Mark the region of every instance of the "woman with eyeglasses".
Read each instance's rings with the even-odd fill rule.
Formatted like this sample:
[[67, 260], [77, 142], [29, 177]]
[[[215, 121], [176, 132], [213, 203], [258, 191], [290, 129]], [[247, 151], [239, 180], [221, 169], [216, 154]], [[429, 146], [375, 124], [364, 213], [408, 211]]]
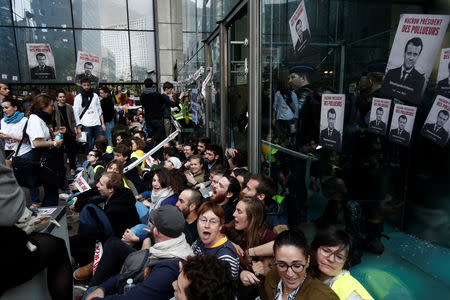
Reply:
[[307, 241], [303, 233], [292, 230], [288, 230], [279, 234], [274, 242], [275, 266], [267, 275], [264, 283], [265, 291], [269, 299], [280, 300], [298, 300], [300, 299], [323, 300], [327, 299], [332, 300], [339, 300], [338, 296], [328, 287], [319, 280], [309, 275], [307, 271], [309, 266], [310, 260]]
[[359, 282], [352, 276], [348, 270], [351, 263], [349, 257], [351, 257], [351, 237], [344, 231], [332, 226], [316, 234], [311, 246], [312, 259], [311, 262], [311, 275], [317, 278], [330, 287], [338, 295], [340, 300], [373, 300], [373, 298]]
[[216, 256], [216, 257], [229, 263], [232, 275], [235, 280], [238, 276], [239, 266], [240, 262], [235, 248], [228, 238], [220, 232], [225, 222], [225, 217], [224, 212], [221, 206], [215, 203], [209, 201], [204, 203], [199, 207], [197, 223], [197, 229], [199, 237], [192, 245], [193, 252], [197, 255], [206, 254], [210, 254]]

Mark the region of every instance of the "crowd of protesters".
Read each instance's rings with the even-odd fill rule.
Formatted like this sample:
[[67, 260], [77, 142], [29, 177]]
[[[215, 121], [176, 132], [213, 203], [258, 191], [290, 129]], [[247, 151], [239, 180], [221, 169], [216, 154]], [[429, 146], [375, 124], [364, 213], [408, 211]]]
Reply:
[[[35, 94], [27, 111], [23, 111], [21, 103], [6, 94], [1, 100], [3, 114], [0, 137], [6, 150], [0, 157], [0, 186], [14, 192], [7, 196], [0, 194], [0, 227], [11, 236], [7, 228], [29, 223], [39, 217], [26, 207], [24, 194], [15, 181], [10, 160], [11, 156], [18, 155], [36, 162], [47, 149], [57, 149], [55, 158], [65, 167], [67, 157], [69, 169], [66, 177], [44, 185], [44, 197], [41, 203], [38, 187], [30, 188], [31, 209], [58, 205], [58, 199], [66, 202], [72, 214], [80, 216], [78, 232], [70, 237], [70, 259], [65, 251], [47, 249], [60, 244], [60, 240], [41, 233], [22, 234], [16, 245], [22, 251], [14, 253], [15, 245], [1, 257], [14, 256], [33, 267], [25, 274], [13, 274], [16, 278], [0, 290], [0, 294], [29, 279], [40, 270], [48, 267], [48, 285], [52, 299], [71, 299], [73, 287], [83, 291], [83, 299], [233, 299], [361, 299], [373, 299], [360, 283], [350, 275], [353, 248], [352, 237], [337, 226], [322, 226], [310, 246], [302, 232], [288, 221], [288, 212], [273, 178], [266, 175], [249, 173], [247, 166], [247, 153], [239, 149], [225, 149], [211, 142], [209, 138], [191, 135], [187, 143], [181, 144], [171, 140], [155, 153], [136, 165], [136, 161], [161, 142], [173, 129], [165, 120], [170, 107], [177, 107], [178, 99], [170, 82], [164, 84], [164, 94], [159, 93], [156, 84], [150, 79], [145, 79], [145, 89], [140, 98], [142, 109], [115, 111], [116, 98], [108, 87], [100, 87], [99, 95], [91, 88], [89, 79], [81, 79], [81, 91], [74, 99], [73, 106], [66, 102], [67, 91], [58, 90], [54, 98], [46, 94]], [[77, 161], [77, 147], [81, 145], [86, 156]], [[90, 187], [86, 191], [78, 189], [81, 181]], [[6, 84], [0, 82], [0, 95], [5, 88]], [[20, 150], [14, 147], [22, 141]]]

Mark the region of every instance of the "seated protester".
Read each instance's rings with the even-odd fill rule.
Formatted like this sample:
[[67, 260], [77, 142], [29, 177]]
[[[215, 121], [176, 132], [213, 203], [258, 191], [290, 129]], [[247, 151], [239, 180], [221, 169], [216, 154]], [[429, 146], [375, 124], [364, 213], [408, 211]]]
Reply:
[[228, 170], [224, 167], [222, 165], [216, 164], [211, 169], [209, 173], [209, 177], [208, 180], [203, 183], [201, 183], [194, 188], [198, 188], [201, 193], [204, 198], [209, 198], [212, 196], [213, 190], [212, 185], [213, 179], [215, 175], [220, 175], [220, 178], [221, 177], [228, 173]]
[[[96, 186], [99, 192], [106, 200], [103, 210], [111, 225], [114, 236], [121, 237], [125, 230], [140, 222], [135, 206], [135, 199], [130, 189], [124, 188], [122, 176], [119, 174], [111, 172], [105, 172]], [[96, 227], [86, 231], [79, 231], [78, 234], [70, 237], [70, 241], [71, 253], [76, 262], [83, 266], [92, 263], [94, 256], [95, 241], [104, 241], [106, 238], [102, 225]]]
[[104, 163], [101, 159], [101, 151], [92, 150], [88, 152], [87, 158], [88, 164], [83, 168], [82, 173], [83, 171], [82, 176], [86, 181], [90, 187], [94, 187], [98, 182], [104, 171], [105, 167], [104, 168]]
[[243, 168], [236, 168], [231, 172], [231, 176], [235, 177], [239, 182], [242, 190], [245, 188], [249, 180], [251, 175], [249, 171]]
[[[184, 160], [183, 165], [187, 163], [188, 162], [190, 157], [196, 154], [197, 154], [197, 149], [196, 145], [192, 144], [185, 144], [187, 145], [183, 145], [183, 151], [185, 158], [185, 162]], [[188, 168], [188, 166], [185, 167]]]
[[203, 160], [201, 156], [199, 155], [194, 155], [190, 157], [189, 162], [189, 169], [185, 173], [188, 184], [187, 182], [188, 187], [194, 187], [200, 183], [205, 182], [205, 172], [203, 166]]
[[202, 156], [203, 156], [207, 145], [211, 144], [211, 142], [210, 138], [206, 137], [201, 137], [198, 141], [197, 146], [198, 154]]
[[182, 213], [185, 219], [186, 225], [185, 223], [184, 233], [186, 237], [187, 242], [191, 245], [198, 237], [197, 224], [198, 212], [197, 214], [198, 209], [202, 203], [202, 198], [201, 194], [197, 191], [192, 189], [185, 189], [180, 194], [177, 201], [176, 206]]
[[198, 218], [197, 227], [199, 238], [192, 244], [192, 248], [195, 255], [204, 254], [211, 254], [229, 263], [233, 278], [237, 280], [240, 262], [236, 250], [233, 245], [224, 234], [223, 235], [220, 231], [225, 222], [224, 211], [218, 204], [209, 201], [202, 204], [198, 211]]
[[106, 137], [99, 135], [95, 140], [93, 150], [96, 150], [101, 152], [102, 156], [101, 155], [101, 160], [106, 164], [107, 164], [112, 160], [114, 159], [113, 147], [108, 145], [108, 141]]
[[152, 190], [144, 193], [136, 197], [136, 200], [150, 198], [150, 201], [144, 200], [141, 202], [136, 202], [136, 207], [139, 213], [140, 218], [145, 225], [148, 221], [148, 213], [152, 210], [161, 207], [159, 206], [170, 205], [174, 206], [178, 200], [178, 196], [182, 189], [181, 185], [171, 173], [169, 170], [163, 168], [155, 171], [152, 181]]
[[210, 144], [206, 146], [204, 154], [204, 158], [207, 164], [208, 170], [210, 170], [213, 165], [218, 164], [222, 164], [224, 163], [223, 158], [223, 153], [222, 148], [218, 145], [214, 144]]
[[[308, 274], [308, 269], [310, 264], [309, 247], [303, 233], [292, 230], [288, 230], [281, 233], [276, 237], [273, 249], [275, 257], [275, 268], [271, 269], [266, 276], [264, 282], [264, 286], [268, 299], [285, 299], [338, 300], [337, 295], [328, 287]], [[240, 278], [245, 286], [259, 283], [260, 279], [252, 273], [248, 274], [243, 271]]]
[[141, 157], [145, 154], [143, 150], [145, 149], [145, 142], [138, 138], [134, 137], [131, 138], [132, 151], [131, 158], [135, 158], [137, 159]]
[[169, 157], [168, 159], [164, 161], [164, 168], [169, 169], [167, 170], [172, 170], [176, 169], [177, 170], [181, 168], [182, 166], [182, 164], [179, 158], [174, 156], [173, 157]]
[[[235, 210], [235, 203], [240, 193], [240, 187], [239, 183], [236, 178], [232, 177], [229, 175], [222, 176], [220, 175], [215, 175], [213, 179], [213, 192], [209, 200], [220, 205], [224, 211], [226, 224], [230, 223], [233, 219], [233, 214]], [[214, 182], [217, 180], [217, 183]]]
[[230, 167], [230, 171], [234, 171], [235, 169], [240, 168], [247, 169], [247, 152], [244, 150], [239, 150], [235, 149], [235, 151], [232, 151], [232, 155], [228, 160], [229, 165]]
[[130, 138], [129, 133], [121, 132], [120, 132], [115, 135], [116, 146], [120, 144], [126, 143], [129, 139]]
[[173, 282], [174, 296], [172, 299], [181, 300], [212, 299], [221, 300], [234, 300], [236, 295], [236, 286], [227, 263], [211, 255], [203, 255], [197, 256], [189, 257], [185, 263], [180, 263], [180, 273], [176, 281]]
[[[144, 130], [142, 130], [134, 133], [133, 137], [135, 137], [139, 138], [143, 141], [144, 141], [146, 145], [143, 151], [145, 153], [149, 152], [152, 148], [151, 144], [149, 143], [147, 143], [147, 138], [146, 134]], [[143, 128], [145, 129], [145, 125]]]
[[[152, 267], [150, 274], [141, 283], [137, 283], [135, 287], [130, 291], [121, 295], [117, 294], [118, 275], [111, 277], [97, 286], [93, 286], [85, 293], [87, 300], [100, 298], [109, 299], [170, 299], [173, 295], [172, 283], [176, 280], [180, 272], [179, 265], [179, 261], [184, 260], [193, 255], [192, 250], [186, 240], [183, 232], [185, 221], [180, 211], [175, 206], [166, 206], [153, 210], [150, 214], [152, 233], [155, 244], [149, 248], [150, 255], [149, 257], [150, 261], [165, 259]], [[117, 257], [112, 256], [108, 256], [105, 247], [105, 251], [101, 259], [94, 277], [101, 271], [102, 265], [107, 266], [117, 263]], [[108, 253], [118, 254], [118, 251], [109, 251]], [[148, 245], [150, 237], [143, 243]], [[136, 251], [130, 246], [130, 253]], [[113, 259], [106, 263], [107, 258]]]
[[344, 231], [332, 226], [317, 233], [311, 244], [311, 259], [310, 274], [323, 282], [328, 286], [338, 295], [340, 300], [351, 300], [355, 299], [373, 300], [373, 298], [359, 282], [349, 272], [352, 244], [350, 235]]
[[282, 215], [281, 208], [279, 204], [273, 199], [275, 192], [275, 185], [273, 181], [269, 176], [258, 174], [253, 174], [248, 182], [246, 186], [242, 191], [242, 195], [245, 197], [254, 197], [264, 203], [266, 209], [267, 219], [267, 223], [270, 229], [273, 230], [278, 226], [278, 228], [283, 229], [287, 227], [287, 222]]
[[[131, 164], [132, 163], [137, 159], [135, 158], [131, 158], [131, 149], [125, 145], [123, 144], [118, 144], [114, 149], [115, 154], [115, 158], [124, 164], [124, 168]], [[126, 173], [126, 177], [133, 183], [136, 188], [138, 192], [142, 192], [146, 190], [145, 182], [141, 179], [137, 169], [140, 167], [136, 167]]]

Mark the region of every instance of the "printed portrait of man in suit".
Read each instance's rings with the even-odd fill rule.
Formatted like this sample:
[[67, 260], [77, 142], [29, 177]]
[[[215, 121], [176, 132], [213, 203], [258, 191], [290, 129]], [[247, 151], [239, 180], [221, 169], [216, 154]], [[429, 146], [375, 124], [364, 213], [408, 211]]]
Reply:
[[38, 65], [30, 69], [31, 80], [32, 79], [34, 80], [39, 79], [55, 79], [55, 69], [51, 66], [46, 65], [46, 62], [47, 58], [45, 54], [40, 52], [36, 54], [36, 60], [38, 64]]
[[336, 121], [336, 112], [334, 108], [330, 108], [327, 113], [327, 118], [328, 124], [327, 128], [323, 129], [320, 134], [319, 143], [321, 145], [326, 148], [333, 150], [340, 151], [341, 149], [341, 133], [333, 127]]
[[410, 138], [410, 134], [409, 132], [405, 130], [405, 126], [407, 123], [407, 117], [404, 115], [400, 115], [398, 119], [398, 127], [394, 129], [391, 130], [389, 136], [390, 136], [390, 140], [399, 144], [405, 145], [405, 146], [409, 145]]
[[449, 120], [449, 112], [446, 110], [440, 110], [437, 116], [436, 123], [425, 123], [422, 129], [422, 135], [434, 142], [442, 147], [446, 145], [449, 135], [448, 131], [444, 127], [445, 123]]

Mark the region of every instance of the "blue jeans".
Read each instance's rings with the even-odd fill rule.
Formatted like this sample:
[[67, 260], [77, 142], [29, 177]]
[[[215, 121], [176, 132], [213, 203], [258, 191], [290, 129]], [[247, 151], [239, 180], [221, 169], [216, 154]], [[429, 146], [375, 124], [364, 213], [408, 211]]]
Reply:
[[[33, 203], [31, 204], [40, 203], [40, 194], [39, 187], [34, 187], [36, 188], [31, 188], [29, 189], [31, 201]], [[33, 159], [32, 155], [32, 151], [30, 151], [26, 153], [21, 155], [22, 158], [25, 158], [31, 160]]]
[[82, 131], [86, 132], [87, 138], [87, 144], [85, 149], [85, 153], [88, 154], [90, 150], [92, 150], [95, 140], [96, 137], [100, 135], [102, 135], [103, 131], [100, 125], [89, 127], [83, 125], [82, 127]]
[[114, 125], [114, 120], [113, 120], [109, 122], [105, 122], [106, 131], [104, 133], [105, 137], [109, 140], [108, 141], [109, 146], [113, 146], [112, 139], [112, 137], [111, 132], [115, 124]]
[[83, 295], [81, 300], [85, 300], [88, 295], [92, 293], [92, 292], [98, 288], [100, 287], [98, 286], [93, 286], [89, 288], [88, 288], [86, 292]]

